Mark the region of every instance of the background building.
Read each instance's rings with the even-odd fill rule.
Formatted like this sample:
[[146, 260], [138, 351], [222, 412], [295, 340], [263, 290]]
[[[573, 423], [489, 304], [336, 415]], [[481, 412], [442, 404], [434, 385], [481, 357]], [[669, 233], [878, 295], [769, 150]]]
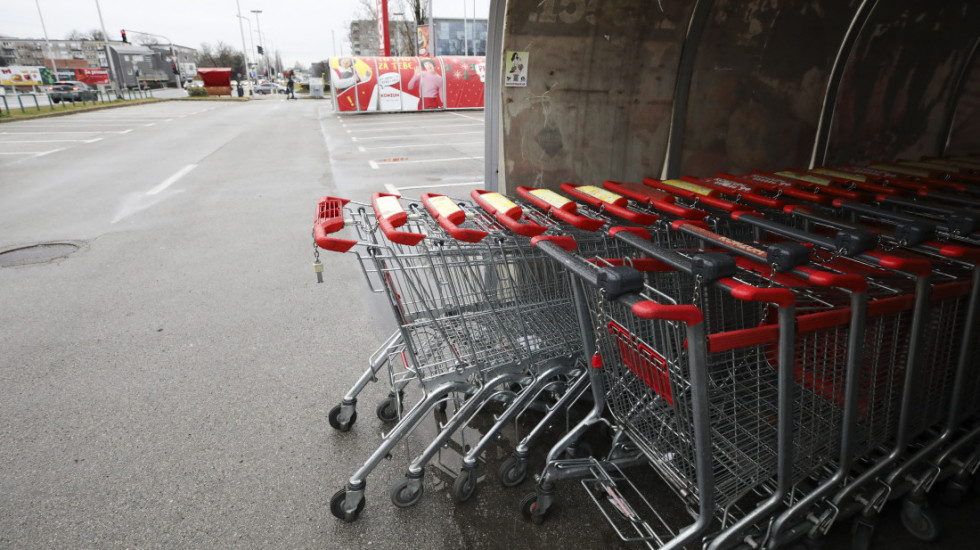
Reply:
[[[464, 19], [435, 19], [433, 23], [436, 30], [436, 55], [468, 55], [486, 56], [487, 19], [466, 19], [464, 33]], [[377, 22], [371, 19], [351, 21], [350, 29], [351, 56], [381, 56], [378, 46]], [[415, 43], [415, 23], [410, 20], [390, 20], [391, 52], [393, 56], [414, 56], [416, 52]]]

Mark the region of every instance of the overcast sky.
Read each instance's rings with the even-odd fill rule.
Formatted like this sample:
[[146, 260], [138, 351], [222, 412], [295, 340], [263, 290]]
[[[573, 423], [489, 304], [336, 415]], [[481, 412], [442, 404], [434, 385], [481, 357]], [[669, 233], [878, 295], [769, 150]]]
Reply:
[[[237, 50], [242, 50], [242, 37], [237, 16], [239, 4], [243, 16], [249, 17], [254, 35], [253, 41], [249, 40], [249, 24], [243, 22], [246, 46], [251, 50], [252, 43], [259, 44], [258, 25], [270, 50], [277, 49], [286, 65], [290, 66], [297, 61], [306, 64], [351, 51], [347, 36], [348, 22], [359, 17], [362, 3], [375, 0], [237, 0], [98, 0], [109, 39], [118, 40], [120, 29], [127, 29], [130, 41], [138, 39], [135, 30], [161, 35], [177, 44], [197, 48], [203, 43], [214, 45], [221, 40]], [[95, 0], [2, 0], [0, 11], [0, 35], [18, 38], [44, 38], [44, 33], [38, 11], [39, 4], [49, 39], [64, 39], [73, 29], [84, 33], [101, 27]], [[432, 0], [434, 16], [438, 18], [462, 18], [464, 4], [467, 17], [471, 17], [475, 7], [479, 18], [486, 19], [490, 0]], [[389, 0], [389, 13], [398, 11], [399, 0]], [[258, 22], [251, 10], [262, 10]]]

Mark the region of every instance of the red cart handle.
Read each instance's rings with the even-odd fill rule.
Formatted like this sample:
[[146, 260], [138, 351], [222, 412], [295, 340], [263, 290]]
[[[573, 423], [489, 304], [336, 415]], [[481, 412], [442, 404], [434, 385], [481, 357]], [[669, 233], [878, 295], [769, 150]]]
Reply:
[[344, 213], [344, 206], [350, 201], [348, 199], [325, 196], [318, 201], [317, 213], [313, 229], [316, 245], [323, 249], [338, 252], [345, 252], [357, 244], [357, 241], [330, 237], [328, 235], [339, 231], [345, 226]]
[[703, 321], [703, 317], [702, 313], [696, 306], [690, 305], [666, 305], [647, 300], [643, 300], [633, 305], [631, 309], [636, 316], [643, 319], [652, 320], [667, 320], [684, 322], [690, 326], [697, 325]]
[[644, 178], [643, 183], [679, 196], [697, 201], [712, 207], [729, 212], [752, 210], [750, 206], [742, 205], [721, 199], [717, 198], [717, 191], [708, 187], [677, 179], [667, 180], [658, 180], [650, 178]]
[[546, 212], [552, 214], [557, 218], [578, 228], [589, 231], [596, 231], [604, 225], [604, 220], [578, 215], [578, 204], [550, 190], [534, 188], [520, 185], [517, 189], [518, 194]]
[[372, 198], [372, 206], [380, 226], [387, 238], [393, 242], [405, 245], [414, 246], [427, 236], [424, 234], [396, 230], [408, 221], [408, 215], [398, 200], [401, 195], [384, 193], [373, 193]]
[[805, 187], [809, 185], [811, 189], [819, 189], [819, 192], [831, 196], [845, 198], [851, 200], [860, 201], [862, 197], [861, 193], [856, 192], [843, 189], [834, 185], [832, 180], [785, 170], [772, 174], [786, 179]]
[[533, 237], [544, 233], [547, 228], [529, 220], [525, 222], [520, 221], [523, 216], [523, 210], [508, 198], [500, 193], [483, 190], [472, 190], [470, 195], [482, 208], [510, 230], [522, 236]]
[[607, 180], [603, 182], [603, 187], [609, 190], [641, 203], [648, 204], [661, 211], [676, 217], [693, 220], [701, 220], [708, 216], [708, 212], [684, 207], [674, 204], [676, 197], [669, 193], [641, 184]]
[[566, 193], [593, 206], [609, 212], [623, 219], [639, 225], [652, 225], [660, 218], [656, 215], [633, 211], [628, 208], [628, 198], [594, 186], [587, 185], [581, 186], [563, 182], [560, 187]]
[[682, 176], [682, 180], [687, 182], [696, 183], [714, 189], [727, 196], [743, 197], [744, 201], [774, 209], [782, 209], [786, 203], [782, 200], [763, 196], [756, 193], [756, 189], [748, 184], [720, 177], [699, 179], [687, 176]]
[[424, 206], [443, 228], [454, 238], [462, 242], [477, 243], [489, 234], [484, 231], [463, 228], [457, 227], [466, 221], [466, 213], [450, 198], [444, 195], [428, 193], [422, 193], [421, 198]]

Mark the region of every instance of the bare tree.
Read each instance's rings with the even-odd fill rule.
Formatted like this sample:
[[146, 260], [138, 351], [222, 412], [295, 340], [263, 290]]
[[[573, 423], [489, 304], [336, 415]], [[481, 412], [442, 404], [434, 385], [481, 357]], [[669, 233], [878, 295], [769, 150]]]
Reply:
[[[428, 0], [392, 0], [389, 4], [389, 32], [391, 47], [391, 55], [396, 56], [412, 56], [416, 54], [416, 26], [422, 24], [426, 24], [428, 17]], [[359, 0], [356, 13], [357, 19], [373, 21], [377, 19], [377, 9], [375, 0]], [[348, 39], [352, 44], [355, 40], [349, 20], [348, 25], [349, 32]], [[391, 19], [391, 14], [402, 14], [403, 18]]]
[[210, 44], [202, 43], [198, 50], [198, 66], [207, 68], [214, 67], [227, 67], [231, 68], [233, 74], [246, 74], [243, 54], [226, 43], [219, 41], [213, 48]]

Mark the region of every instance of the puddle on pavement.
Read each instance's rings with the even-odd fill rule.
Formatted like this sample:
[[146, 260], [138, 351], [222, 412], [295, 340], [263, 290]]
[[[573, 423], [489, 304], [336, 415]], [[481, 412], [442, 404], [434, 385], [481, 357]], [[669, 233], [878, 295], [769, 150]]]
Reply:
[[80, 245], [72, 242], [53, 242], [51, 243], [43, 243], [0, 251], [0, 268], [45, 263], [69, 256], [80, 249]]

